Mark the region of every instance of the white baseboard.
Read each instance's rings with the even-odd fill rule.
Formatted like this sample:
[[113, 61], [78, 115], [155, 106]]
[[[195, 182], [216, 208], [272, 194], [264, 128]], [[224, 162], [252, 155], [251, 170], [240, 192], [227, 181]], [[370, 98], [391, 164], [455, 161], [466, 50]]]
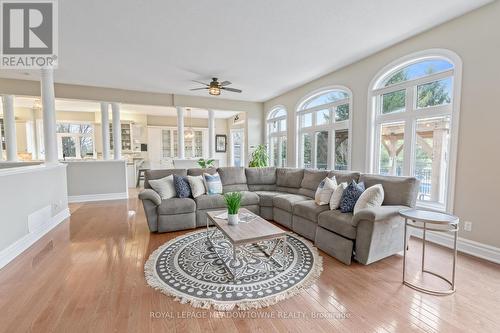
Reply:
[[70, 217], [70, 212], [68, 207], [54, 216], [31, 232], [27, 234], [0, 252], [0, 269], [5, 266], [23, 252], [27, 249], [56, 226], [62, 222], [67, 218]]
[[69, 196], [68, 198], [68, 202], [70, 203], [85, 202], [96, 201], [117, 200], [124, 199], [128, 199], [128, 190], [127, 192], [117, 193], [98, 194], [84, 195]]
[[[459, 237], [457, 240], [457, 245], [458, 251], [496, 263], [500, 264], [500, 248]], [[428, 241], [444, 246], [448, 248], [453, 248], [453, 236], [450, 234], [435, 233], [428, 230], [426, 237]], [[423, 234], [422, 230], [412, 230], [411, 232], [412, 236], [415, 236], [422, 239]]]

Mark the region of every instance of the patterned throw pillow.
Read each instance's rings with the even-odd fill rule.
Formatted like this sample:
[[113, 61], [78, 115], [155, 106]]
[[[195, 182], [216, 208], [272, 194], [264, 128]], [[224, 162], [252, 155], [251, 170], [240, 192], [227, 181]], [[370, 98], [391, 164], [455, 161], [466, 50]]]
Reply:
[[325, 205], [329, 204], [332, 193], [333, 193], [337, 186], [336, 180], [334, 175], [331, 179], [327, 177], [323, 180], [319, 184], [315, 194], [315, 201], [317, 205]]
[[203, 178], [203, 176], [199, 175], [201, 176], [187, 176], [188, 181], [191, 189], [191, 191], [193, 198], [196, 198], [206, 193], [206, 190]]
[[203, 175], [208, 195], [218, 194], [222, 194], [223, 192], [223, 188], [220, 177], [218, 173], [211, 175], [207, 173], [204, 173]]
[[340, 209], [342, 213], [346, 213], [353, 212], [355, 204], [365, 189], [364, 183], [360, 183], [358, 184], [353, 180], [347, 187], [344, 191], [341, 198], [340, 203]]
[[187, 198], [191, 196], [191, 190], [186, 176], [182, 176], [174, 175], [173, 177], [176, 195], [179, 198]]
[[148, 180], [149, 185], [160, 195], [161, 199], [168, 199], [172, 198], [176, 196], [176, 192], [174, 184], [173, 176], [169, 174], [169, 176], [159, 179], [152, 180]]

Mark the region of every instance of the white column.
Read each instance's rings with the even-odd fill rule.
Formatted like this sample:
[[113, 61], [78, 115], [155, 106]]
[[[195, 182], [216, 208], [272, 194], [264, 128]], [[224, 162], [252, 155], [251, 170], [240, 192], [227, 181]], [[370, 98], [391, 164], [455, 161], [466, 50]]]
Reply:
[[209, 150], [209, 159], [213, 159], [215, 155], [215, 114], [213, 110], [208, 110], [208, 132], [209, 138], [208, 142]]
[[112, 122], [113, 134], [113, 138], [114, 150], [113, 148], [114, 155], [114, 159], [116, 160], [120, 160], [121, 158], [122, 144], [121, 139], [121, 135], [120, 112], [120, 105], [117, 103], [113, 103], [111, 104], [112, 110]]
[[102, 146], [102, 152], [103, 160], [109, 160], [110, 156], [110, 141], [109, 118], [109, 103], [103, 102], [101, 102], [101, 118]]
[[177, 107], [177, 123], [178, 143], [178, 158], [180, 159], [184, 159], [185, 157], [184, 135], [184, 111], [181, 107]]
[[45, 68], [41, 70], [41, 93], [43, 113], [43, 126], [44, 138], [45, 160], [46, 163], [57, 163], [58, 161], [57, 141], [56, 128], [55, 99], [54, 87], [53, 72], [53, 68]]
[[16, 126], [14, 108], [14, 97], [11, 95], [2, 95], [3, 106], [4, 128], [5, 141], [6, 147], [6, 157], [7, 161], [17, 161], [17, 149], [16, 130]]

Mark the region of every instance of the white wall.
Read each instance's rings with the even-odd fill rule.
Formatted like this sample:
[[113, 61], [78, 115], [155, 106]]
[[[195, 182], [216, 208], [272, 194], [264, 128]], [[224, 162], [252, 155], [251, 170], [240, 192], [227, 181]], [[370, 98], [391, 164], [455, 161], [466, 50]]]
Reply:
[[[59, 164], [52, 166], [40, 165], [6, 169], [0, 170], [0, 268], [8, 262], [69, 215], [67, 199], [66, 172], [66, 165]], [[29, 225], [28, 221], [32, 221]]]
[[[380, 69], [400, 57], [422, 50], [437, 48], [448, 49], [458, 54], [463, 62], [462, 88], [454, 212], [464, 221], [473, 221], [472, 232], [461, 232], [460, 236], [472, 240], [500, 248], [500, 231], [497, 205], [500, 201], [500, 173], [497, 169], [500, 164], [500, 132], [497, 127], [500, 122], [500, 14], [500, 3], [498, 1], [405, 41], [344, 68], [324, 76], [318, 79], [266, 102], [265, 107], [266, 111], [279, 104], [284, 105], [289, 113], [288, 125], [291, 130], [296, 126], [294, 114], [297, 102], [306, 94], [319, 88], [332, 85], [344, 85], [353, 91], [352, 169], [365, 171], [367, 139], [366, 133], [368, 108], [367, 95], [370, 82]], [[288, 165], [295, 165], [295, 135], [289, 131], [288, 150]]]

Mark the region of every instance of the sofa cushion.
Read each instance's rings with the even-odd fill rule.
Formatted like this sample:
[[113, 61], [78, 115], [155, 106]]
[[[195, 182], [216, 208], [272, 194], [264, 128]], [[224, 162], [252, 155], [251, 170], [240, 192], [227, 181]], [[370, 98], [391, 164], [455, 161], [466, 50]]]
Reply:
[[249, 185], [276, 185], [276, 167], [266, 167], [264, 168], [246, 168], [245, 171], [248, 186]]
[[239, 191], [248, 191], [247, 179], [246, 175], [245, 168], [241, 167], [222, 167], [217, 169], [224, 189], [224, 193], [228, 192]]
[[261, 207], [272, 207], [273, 205], [273, 198], [279, 195], [283, 195], [287, 193], [272, 191], [257, 191], [253, 193], [256, 193], [259, 197], [260, 201], [259, 203]]
[[282, 168], [278, 168], [276, 171], [277, 177], [276, 181], [276, 185], [280, 187], [285, 187], [299, 189], [303, 178], [304, 173], [304, 169]]
[[[197, 210], [209, 209], [220, 208], [226, 208], [226, 204], [224, 199], [224, 195], [216, 194], [214, 195], [202, 195], [194, 199], [197, 206]], [[241, 206], [258, 205], [259, 203], [259, 196], [253, 192], [246, 191], [242, 191]]]
[[276, 185], [274, 184], [253, 184], [255, 185], [250, 184], [249, 183], [248, 188], [250, 191], [276, 191], [277, 189]]
[[303, 178], [300, 185], [299, 194], [306, 195], [312, 198], [314, 198], [316, 190], [323, 179], [328, 176], [328, 171], [314, 170], [305, 169], [304, 172]]
[[176, 192], [174, 184], [174, 175], [170, 175], [168, 176], [163, 178], [157, 179], [151, 179], [148, 181], [151, 187], [159, 194], [162, 199], [167, 199], [172, 198], [176, 196]]
[[297, 202], [293, 207], [293, 214], [303, 218], [307, 219], [316, 223], [318, 215], [323, 212], [330, 209], [328, 205], [317, 205], [313, 200], [306, 200], [308, 201]]
[[186, 176], [187, 174], [187, 170], [185, 169], [162, 169], [160, 170], [146, 170], [145, 173], [145, 177], [144, 188], [146, 189], [150, 189], [151, 187], [148, 181], [148, 180], [153, 179], [158, 179], [166, 177], [172, 175], [177, 175]]
[[343, 236], [352, 239], [356, 239], [356, 227], [352, 224], [353, 217], [352, 213], [342, 213], [338, 210], [330, 210], [323, 212], [318, 215], [318, 225], [326, 229]]
[[328, 177], [336, 176], [335, 177], [338, 184], [345, 182], [349, 184], [354, 180], [358, 182], [360, 176], [360, 172], [347, 171], [343, 171], [333, 170], [328, 173]]
[[297, 194], [286, 194], [282, 195], [274, 196], [273, 201], [273, 207], [278, 208], [286, 211], [292, 213], [293, 205], [297, 203], [298, 202], [303, 201], [310, 200], [314, 202], [312, 199], [306, 196]]
[[201, 168], [193, 168], [187, 169], [187, 175], [194, 176], [199, 176], [203, 175], [203, 173], [215, 174], [217, 171], [217, 169], [212, 167], [210, 168], [203, 169]]
[[413, 177], [406, 177], [388, 176], [365, 174], [360, 175], [360, 182], [364, 182], [366, 187], [370, 187], [376, 184], [381, 184], [384, 190], [384, 198], [383, 205], [401, 205], [411, 207], [415, 206], [419, 188], [419, 181]]
[[158, 207], [158, 215], [171, 215], [189, 213], [195, 212], [196, 208], [195, 200], [188, 198], [172, 198], [170, 199], [162, 200], [161, 204]]

